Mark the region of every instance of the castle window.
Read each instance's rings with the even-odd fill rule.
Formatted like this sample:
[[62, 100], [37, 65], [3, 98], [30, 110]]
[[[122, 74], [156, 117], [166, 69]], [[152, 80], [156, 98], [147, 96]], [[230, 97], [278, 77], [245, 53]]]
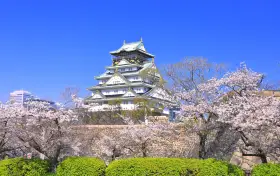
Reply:
[[113, 84], [120, 84], [120, 81], [116, 80], [118, 81], [113, 81]]

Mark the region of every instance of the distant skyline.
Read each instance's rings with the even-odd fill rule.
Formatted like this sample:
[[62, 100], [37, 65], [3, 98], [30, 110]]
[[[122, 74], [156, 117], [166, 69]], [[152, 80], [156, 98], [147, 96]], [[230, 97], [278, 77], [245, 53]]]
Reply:
[[276, 0], [211, 0], [182, 1], [176, 0], [172, 1], [154, 0], [130, 1], [126, 0], [116, 1], [68, 1], [62, 0], [38, 1], [32, 0], [23, 1], [16, 0], [0, 2], [0, 78], [1, 82], [0, 91], [0, 101], [8, 101], [9, 93], [15, 90], [24, 89], [39, 97], [59, 101], [60, 93], [67, 87], [78, 87], [81, 91], [81, 96], [84, 96], [90, 92], [85, 89], [96, 84], [94, 77], [105, 72], [105, 66], [111, 65], [110, 51], [117, 49], [122, 45], [124, 40], [128, 42], [138, 41], [142, 37], [147, 51], [155, 55], [155, 62], [158, 67], [171, 63], [177, 62], [188, 56], [203, 56], [213, 62], [226, 64], [231, 70], [237, 68], [240, 62], [246, 62], [247, 66], [255, 71], [265, 73], [270, 81], [280, 81], [280, 25], [279, 21], [280, 15], [280, 2]]

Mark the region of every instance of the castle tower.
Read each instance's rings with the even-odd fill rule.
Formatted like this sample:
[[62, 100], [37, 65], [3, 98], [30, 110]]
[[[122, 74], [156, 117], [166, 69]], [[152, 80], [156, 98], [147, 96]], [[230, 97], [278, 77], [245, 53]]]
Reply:
[[[122, 46], [117, 50], [109, 52], [112, 56], [112, 65], [106, 67], [106, 72], [94, 78], [99, 81], [98, 85], [88, 88], [92, 93], [92, 95], [86, 99], [86, 103], [94, 103], [99, 105], [97, 106], [93, 106], [91, 110], [94, 111], [103, 111], [109, 108], [112, 101], [118, 101], [120, 105], [123, 110], [132, 110], [136, 107], [134, 99], [138, 98], [147, 100], [150, 102], [154, 102], [154, 108], [162, 107], [162, 104], [167, 103], [171, 103], [175, 104], [171, 101], [172, 98], [169, 93], [165, 90], [158, 83], [162, 80], [161, 75], [157, 72], [151, 75], [151, 70], [157, 70], [157, 69], [154, 63], [154, 55], [147, 52], [144, 46], [143, 42], [141, 37], [141, 40], [137, 42], [129, 43], [124, 42]], [[146, 74], [148, 76], [142, 76]]]

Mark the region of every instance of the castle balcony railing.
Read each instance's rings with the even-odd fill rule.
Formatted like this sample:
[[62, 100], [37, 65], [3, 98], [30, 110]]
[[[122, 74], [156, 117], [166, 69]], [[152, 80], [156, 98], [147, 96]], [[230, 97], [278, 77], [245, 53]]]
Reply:
[[135, 54], [130, 54], [128, 55], [114, 56], [113, 59], [119, 59], [128, 58], [126, 59], [131, 58], [141, 57], [139, 55]]

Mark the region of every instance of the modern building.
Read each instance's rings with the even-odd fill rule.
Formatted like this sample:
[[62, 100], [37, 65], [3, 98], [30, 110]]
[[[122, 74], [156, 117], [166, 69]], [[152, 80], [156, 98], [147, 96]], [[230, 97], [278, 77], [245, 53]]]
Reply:
[[54, 102], [47, 100], [41, 99], [33, 95], [29, 91], [21, 90], [17, 90], [15, 91], [10, 93], [9, 101], [12, 103], [19, 105], [23, 107], [27, 107], [24, 105], [28, 102], [33, 101], [41, 102], [45, 102], [49, 103], [52, 107], [56, 107]]
[[12, 103], [13, 103], [23, 106], [25, 102], [29, 100], [34, 98], [34, 97], [30, 92], [23, 90], [17, 90], [15, 91], [10, 93], [9, 101]]
[[110, 102], [115, 101], [120, 102], [120, 107], [124, 110], [132, 110], [138, 107], [137, 106], [134, 100], [137, 98], [143, 99], [153, 103], [155, 108], [159, 108], [163, 110], [162, 105], [170, 104], [174, 105], [175, 104], [170, 93], [162, 86], [158, 83], [163, 80], [156, 67], [154, 60], [155, 56], [147, 52], [141, 39], [139, 42], [127, 43], [124, 41], [123, 45], [117, 50], [110, 52], [112, 59], [112, 65], [106, 67], [106, 72], [94, 78], [99, 81], [98, 85], [88, 88], [93, 94], [85, 100], [87, 104], [93, 103], [96, 105], [91, 108], [92, 111], [104, 111], [110, 109], [112, 106]]

